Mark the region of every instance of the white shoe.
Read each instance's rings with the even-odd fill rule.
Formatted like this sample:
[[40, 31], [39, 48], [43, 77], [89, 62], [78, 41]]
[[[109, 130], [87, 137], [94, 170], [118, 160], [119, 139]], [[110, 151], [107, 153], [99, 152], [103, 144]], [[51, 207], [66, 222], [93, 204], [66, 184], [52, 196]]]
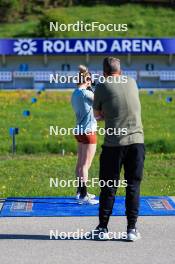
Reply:
[[88, 205], [94, 205], [99, 204], [99, 201], [91, 198], [87, 195], [88, 196], [86, 196], [83, 198], [79, 198], [78, 200], [78, 204], [88, 204], [86, 205], [90, 204]]
[[[91, 199], [95, 199], [96, 196], [93, 194], [87, 193], [87, 196]], [[77, 193], [76, 196], [77, 201], [80, 197], [80, 193]]]
[[80, 193], [76, 193], [76, 200], [78, 200], [80, 196]]
[[135, 229], [131, 229], [127, 230], [127, 240], [129, 241], [133, 241], [133, 242], [139, 239], [141, 239], [141, 235], [140, 234], [137, 230], [136, 227]]

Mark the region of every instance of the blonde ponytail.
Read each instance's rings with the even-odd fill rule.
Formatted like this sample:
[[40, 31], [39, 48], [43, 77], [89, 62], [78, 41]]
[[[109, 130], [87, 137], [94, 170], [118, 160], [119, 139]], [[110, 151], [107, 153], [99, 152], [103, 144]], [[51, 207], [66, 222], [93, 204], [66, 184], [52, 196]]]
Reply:
[[79, 67], [78, 68], [80, 73], [87, 73], [88, 72], [88, 68], [84, 65], [79, 65]]
[[91, 80], [91, 74], [88, 70], [88, 68], [84, 65], [79, 65], [78, 70], [79, 68], [79, 76], [78, 85], [85, 83], [89, 80]]

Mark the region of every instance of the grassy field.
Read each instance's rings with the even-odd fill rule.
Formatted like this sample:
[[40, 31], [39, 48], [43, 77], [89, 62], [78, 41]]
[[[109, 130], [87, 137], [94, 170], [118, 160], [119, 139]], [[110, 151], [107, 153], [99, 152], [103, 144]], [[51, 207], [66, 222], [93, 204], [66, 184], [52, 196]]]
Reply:
[[[9, 127], [19, 127], [20, 132], [17, 136], [17, 150], [18, 154], [55, 153], [61, 154], [63, 149], [64, 149], [66, 153], [76, 153], [76, 143], [72, 135], [63, 136], [49, 135], [49, 128], [51, 125], [65, 128], [74, 127], [75, 123], [74, 114], [71, 107], [70, 100], [71, 92], [45, 92], [38, 96], [38, 102], [34, 104], [31, 103], [31, 98], [36, 96], [35, 92], [28, 91], [28, 92], [21, 91], [9, 92], [0, 91], [0, 98], [1, 119], [0, 128], [0, 141], [1, 143], [0, 154], [8, 154], [11, 146], [11, 139], [9, 136]], [[175, 152], [175, 128], [173, 120], [175, 119], [175, 92], [169, 91], [171, 92], [157, 92], [153, 95], [149, 95], [145, 92], [141, 92], [140, 96], [142, 105], [142, 113], [145, 136], [145, 141], [149, 152], [156, 153], [170, 153]], [[23, 117], [23, 110], [30, 110], [31, 114], [29, 117]], [[172, 103], [166, 103], [166, 96], [172, 96], [173, 100]], [[99, 137], [99, 145], [101, 145], [103, 141], [103, 137]]]
[[[10, 24], [8, 23], [0, 25], [0, 37], [36, 37], [34, 36], [46, 37], [109, 37], [174, 37], [175, 33], [175, 29], [172, 25], [175, 13], [174, 9], [157, 5], [151, 6], [152, 5], [129, 4], [124, 4], [117, 6], [111, 6], [103, 5], [87, 7], [80, 6], [65, 8], [58, 8], [50, 9], [38, 15], [33, 15], [25, 18], [24, 22], [18, 21]], [[90, 32], [49, 32], [49, 21], [57, 21], [61, 23], [74, 23], [79, 20], [88, 23], [93, 21], [97, 21], [104, 24], [113, 23], [119, 24], [121, 23], [128, 24], [129, 30], [126, 32], [96, 32], [98, 31]]]
[[[75, 195], [75, 188], [50, 187], [50, 178], [61, 180], [75, 179], [74, 172], [76, 157], [72, 155], [62, 157], [57, 155], [47, 155], [27, 155], [11, 157], [12, 156], [1, 157], [0, 162], [0, 197], [13, 196], [47, 196], [70, 195]], [[175, 195], [175, 154], [148, 154], [145, 163], [145, 169], [144, 178], [142, 186], [142, 195]], [[98, 178], [98, 154], [97, 154], [90, 171], [90, 178]], [[98, 194], [100, 189], [96, 186], [95, 188], [90, 188], [90, 192]], [[119, 194], [124, 196], [124, 188], [119, 188]], [[123, 172], [120, 178], [123, 179]]]
[[[35, 92], [18, 91], [12, 92], [7, 92], [1, 91], [0, 94], [0, 189], [0, 197], [13, 196], [42, 195], [73, 195], [75, 191], [73, 188], [50, 188], [49, 183], [49, 177], [61, 179], [74, 179], [74, 169], [76, 158], [76, 143], [72, 135], [68, 136], [49, 136], [49, 125], [69, 128], [74, 126], [74, 116], [70, 104], [70, 92], [44, 92], [38, 96], [38, 102], [34, 104], [31, 103], [31, 97], [36, 96]], [[142, 191], [142, 195], [175, 195], [175, 128], [174, 124], [175, 114], [175, 92], [171, 91], [167, 92], [156, 92], [152, 95], [149, 95], [145, 92], [141, 92], [140, 95], [142, 106], [142, 116], [145, 134], [145, 140], [147, 148], [147, 156], [145, 164], [145, 170]], [[9, 127], [19, 127], [19, 135], [17, 135], [17, 154], [13, 156], [10, 154], [11, 144], [11, 139], [9, 135]], [[95, 160], [90, 172], [90, 177], [94, 178], [98, 177], [98, 158], [100, 151], [100, 146], [103, 141], [103, 137], [98, 137], [98, 149]], [[22, 114], [24, 110], [31, 110], [31, 115], [25, 118]], [[165, 101], [167, 96], [172, 96], [173, 100], [170, 104]], [[120, 188], [118, 194], [124, 194], [123, 188]], [[99, 193], [97, 186], [92, 192]], [[65, 156], [61, 156], [63, 148], [65, 151]]]

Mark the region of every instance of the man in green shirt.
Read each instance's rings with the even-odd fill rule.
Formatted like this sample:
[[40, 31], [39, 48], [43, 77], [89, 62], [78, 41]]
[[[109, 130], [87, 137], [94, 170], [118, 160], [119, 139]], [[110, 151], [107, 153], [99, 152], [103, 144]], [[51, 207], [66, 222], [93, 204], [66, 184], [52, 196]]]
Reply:
[[[130, 77], [122, 76], [120, 68], [120, 60], [112, 57], [104, 58], [103, 67], [105, 82], [98, 84], [95, 91], [93, 109], [94, 107], [94, 114], [97, 120], [101, 120], [104, 119], [106, 132], [100, 160], [100, 169], [99, 178], [107, 183], [102, 188], [101, 186], [99, 216], [99, 224], [95, 231], [99, 234], [103, 234], [104, 239], [108, 237], [108, 231], [107, 227], [110, 216], [112, 213], [117, 188], [115, 182], [119, 180], [121, 168], [124, 167], [124, 175], [127, 182], [126, 193], [126, 200], [125, 204], [126, 208], [127, 224], [127, 239], [134, 241], [140, 238], [140, 233], [137, 231], [136, 226], [139, 210], [140, 186], [142, 178], [145, 157], [144, 138], [141, 117], [141, 108], [138, 90], [135, 80]], [[111, 187], [111, 179], [113, 183]]]

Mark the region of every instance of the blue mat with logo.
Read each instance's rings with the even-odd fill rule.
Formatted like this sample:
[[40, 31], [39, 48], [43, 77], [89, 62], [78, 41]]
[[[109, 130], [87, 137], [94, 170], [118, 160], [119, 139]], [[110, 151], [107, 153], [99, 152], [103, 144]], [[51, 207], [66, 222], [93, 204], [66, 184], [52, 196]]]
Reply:
[[[0, 217], [50, 217], [61, 216], [65, 217], [74, 216], [98, 216], [98, 205], [79, 205], [74, 197], [19, 197], [13, 197], [3, 200], [5, 201], [0, 200], [1, 204], [3, 203], [0, 212]], [[171, 198], [167, 196], [163, 196], [159, 197], [155, 196], [141, 196], [140, 211], [140, 216], [170, 216], [175, 215], [175, 201]], [[125, 215], [125, 197], [116, 196], [113, 213], [114, 216], [121, 216]]]

